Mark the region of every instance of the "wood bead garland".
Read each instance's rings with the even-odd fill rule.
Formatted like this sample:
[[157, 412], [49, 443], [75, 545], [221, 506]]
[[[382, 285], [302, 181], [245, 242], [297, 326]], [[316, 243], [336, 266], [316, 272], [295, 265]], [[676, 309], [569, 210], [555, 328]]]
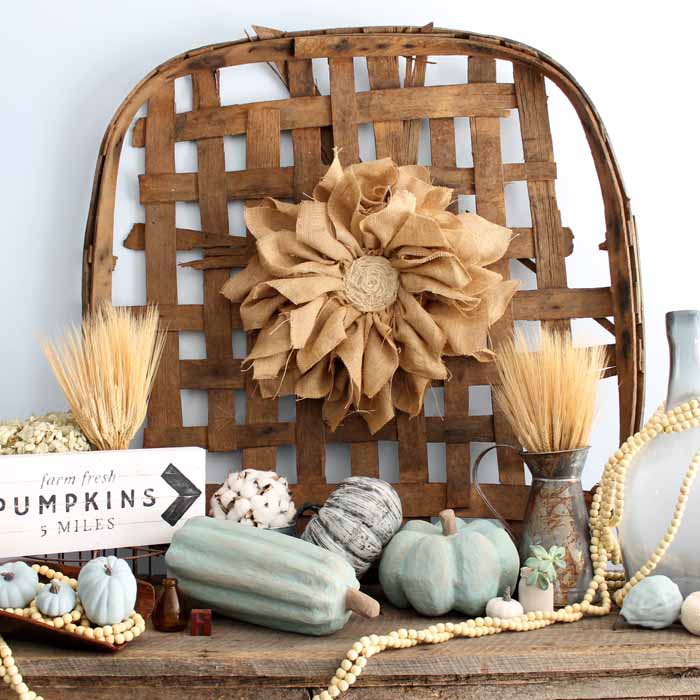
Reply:
[[575, 622], [586, 616], [603, 616], [609, 614], [612, 608], [611, 590], [615, 590], [615, 602], [619, 607], [630, 590], [654, 570], [670, 546], [681, 524], [689, 494], [700, 467], [700, 449], [696, 452], [689, 465], [682, 483], [672, 519], [665, 534], [648, 560], [633, 576], [626, 580], [623, 571], [607, 571], [608, 563], [619, 565], [622, 561], [619, 543], [615, 537], [614, 530], [621, 522], [624, 511], [624, 485], [628, 469], [636, 453], [661, 433], [680, 432], [700, 426], [700, 400], [694, 399], [666, 412], [662, 404], [639, 432], [629, 437], [606, 463], [601, 481], [592, 498], [590, 513], [591, 542], [590, 550], [593, 567], [593, 576], [582, 601], [553, 612], [544, 611], [532, 612], [510, 619], [479, 617], [458, 623], [439, 623], [420, 630], [400, 629], [381, 636], [373, 635], [362, 637], [347, 653], [326, 689], [314, 696], [312, 700], [332, 700], [350, 688], [362, 672], [371, 656], [386, 650], [411, 647], [421, 644], [438, 644], [457, 637], [479, 637], [509, 631], [522, 632], [540, 629], [559, 622]]

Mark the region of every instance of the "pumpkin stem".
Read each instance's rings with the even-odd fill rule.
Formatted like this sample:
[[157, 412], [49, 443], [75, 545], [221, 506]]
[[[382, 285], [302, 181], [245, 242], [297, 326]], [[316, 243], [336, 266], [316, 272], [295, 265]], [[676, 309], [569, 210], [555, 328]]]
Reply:
[[106, 575], [111, 576], [112, 574], [112, 569], [107, 563], [106, 565], [105, 563], [104, 568]]
[[50, 585], [49, 590], [52, 594], [58, 594], [60, 591], [60, 585], [58, 581], [54, 580], [53, 579]]
[[504, 602], [509, 602], [512, 600], [511, 595], [511, 589], [509, 586], [505, 588], [502, 598]]
[[457, 534], [457, 520], [453, 509], [445, 509], [438, 514], [442, 525], [443, 535], [447, 536]]
[[4, 580], [10, 582], [8, 581], [12, 581], [15, 577], [15, 574], [12, 572], [3, 572], [1, 575]]
[[349, 587], [346, 593], [346, 597], [345, 601], [346, 609], [354, 612], [366, 618], [373, 618], [378, 616], [380, 611], [380, 606], [378, 602], [369, 596], [356, 589]]

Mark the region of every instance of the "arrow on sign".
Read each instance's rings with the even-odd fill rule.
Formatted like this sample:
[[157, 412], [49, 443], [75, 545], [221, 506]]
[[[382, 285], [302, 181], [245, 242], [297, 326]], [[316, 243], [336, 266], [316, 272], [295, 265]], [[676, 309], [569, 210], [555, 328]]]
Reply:
[[173, 488], [178, 494], [177, 497], [161, 515], [161, 516], [169, 525], [174, 526], [183, 516], [202, 493], [186, 476], [171, 463], [166, 468], [161, 476], [167, 484]]

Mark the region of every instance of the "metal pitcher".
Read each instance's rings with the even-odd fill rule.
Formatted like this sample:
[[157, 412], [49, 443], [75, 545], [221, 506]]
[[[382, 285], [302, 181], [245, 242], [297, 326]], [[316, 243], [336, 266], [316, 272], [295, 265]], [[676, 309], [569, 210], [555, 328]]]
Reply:
[[506, 522], [489, 501], [479, 486], [478, 469], [483, 458], [494, 446], [481, 453], [475, 462], [472, 472], [472, 481], [477, 492], [489, 509], [504, 526], [516, 543], [522, 564], [531, 554], [530, 545], [539, 544], [548, 549], [554, 544], [565, 548], [566, 569], [560, 571], [554, 586], [554, 605], [560, 607], [582, 601], [592, 576], [592, 567], [589, 553], [590, 535], [587, 509], [581, 482], [582, 472], [590, 447], [564, 451], [536, 453], [524, 451], [517, 451], [533, 475], [523, 522], [523, 529], [520, 539], [516, 538]]

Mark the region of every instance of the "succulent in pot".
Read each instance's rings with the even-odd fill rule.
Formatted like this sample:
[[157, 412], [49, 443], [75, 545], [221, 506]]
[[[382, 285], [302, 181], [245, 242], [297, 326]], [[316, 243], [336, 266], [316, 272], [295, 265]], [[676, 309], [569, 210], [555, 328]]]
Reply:
[[525, 613], [539, 611], [554, 611], [554, 589], [553, 585], [557, 578], [557, 569], [565, 568], [565, 548], [554, 544], [548, 551], [540, 545], [536, 544], [530, 547], [533, 556], [527, 558], [521, 570], [521, 578], [518, 589], [518, 598], [523, 607]]

